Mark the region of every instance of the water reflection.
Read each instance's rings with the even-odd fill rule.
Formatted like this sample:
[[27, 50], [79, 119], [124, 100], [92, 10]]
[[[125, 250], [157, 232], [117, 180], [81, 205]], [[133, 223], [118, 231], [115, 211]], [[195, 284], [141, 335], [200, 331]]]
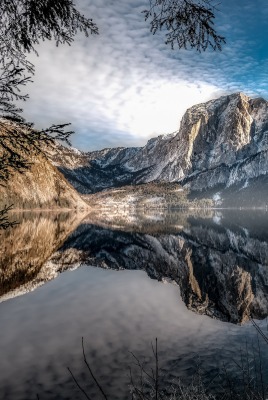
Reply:
[[171, 279], [179, 285], [182, 298], [188, 308], [200, 314], [235, 323], [242, 323], [248, 320], [249, 316], [260, 319], [265, 318], [268, 314], [268, 234], [266, 228], [268, 220], [268, 214], [260, 211], [252, 213], [235, 211], [227, 211], [223, 213], [214, 213], [211, 219], [210, 212], [201, 216], [182, 214], [169, 214], [158, 220], [139, 219], [139, 224], [132, 220], [123, 227], [117, 223], [111, 223], [99, 225], [93, 220], [86, 220], [69, 237], [61, 248], [51, 259], [52, 263], [57, 264], [59, 268], [70, 268], [73, 262], [81, 260], [85, 263], [103, 268], [120, 269], [138, 269], [146, 271], [151, 278], [159, 280]]
[[222, 361], [239, 354], [239, 348], [247, 336], [249, 341], [256, 336], [254, 328], [247, 324], [243, 326], [228, 324], [189, 312], [178, 296], [178, 288], [174, 285], [165, 285], [149, 278], [141, 271], [117, 271], [86, 267], [82, 267], [75, 271], [62, 274], [56, 279], [27, 295], [0, 304], [1, 336], [0, 347], [1, 359], [0, 392], [4, 400], [35, 400], [37, 392], [42, 400], [82, 399], [66, 368], [71, 368], [76, 377], [92, 399], [100, 398], [97, 389], [90, 379], [83, 364], [80, 336], [84, 337], [87, 357], [96, 375], [111, 399], [120, 400], [131, 398], [129, 388], [129, 366], [134, 366], [130, 351], [142, 360], [152, 361], [151, 343], [157, 335], [159, 342], [159, 361], [170, 381], [179, 375], [184, 379], [192, 371], [198, 358], [202, 360], [205, 371], [212, 377]]
[[268, 235], [267, 230], [268, 214], [264, 211], [247, 212], [236, 210], [222, 212], [205, 211], [201, 214], [176, 213], [152, 215], [144, 214], [122, 217], [110, 215], [102, 218], [90, 215], [79, 224], [81, 217], [74, 214], [20, 214], [20, 225], [1, 233], [0, 266], [1, 300], [29, 291], [53, 278], [66, 269], [73, 269], [83, 264], [113, 269], [144, 270], [151, 278], [159, 280], [171, 280], [179, 285], [182, 298], [188, 308], [200, 314], [235, 323], [243, 323], [250, 317], [264, 319], [268, 314]]
[[30, 291], [34, 288], [55, 277], [55, 271], [47, 263], [44, 269], [44, 265], [54, 251], [63, 244], [68, 235], [74, 230], [85, 215], [67, 212], [65, 213], [35, 213], [26, 212], [22, 213], [12, 214], [11, 219], [19, 223], [9, 229], [0, 231], [0, 301]]
[[[37, 392], [42, 400], [81, 398], [67, 371], [68, 365], [92, 398], [98, 398], [96, 388], [90, 383], [83, 365], [80, 336], [85, 336], [87, 354], [96, 374], [111, 398], [121, 400], [129, 397], [127, 368], [133, 361], [128, 351], [132, 351], [140, 358], [152, 359], [150, 343], [157, 336], [159, 340], [161, 365], [170, 381], [178, 376], [187, 377], [193, 368], [193, 359], [200, 358], [210, 380], [216, 374], [221, 362], [240, 355], [239, 351], [246, 336], [248, 344], [256, 342], [256, 330], [249, 324], [238, 325], [247, 320], [249, 314], [261, 319], [267, 316], [268, 274], [267, 270], [268, 240], [267, 226], [268, 218], [265, 212], [244, 213], [236, 211], [216, 212], [207, 211], [201, 214], [174, 213], [170, 214], [97, 217], [92, 215], [86, 217], [69, 214], [23, 214], [20, 218], [21, 224], [6, 232], [1, 233], [1, 299], [16, 298], [0, 303], [1, 338], [0, 345], [1, 363], [0, 392], [6, 400], [35, 399]], [[82, 266], [72, 273], [57, 275], [62, 271]], [[263, 359], [265, 368], [268, 351], [263, 346]], [[157, 281], [172, 281], [178, 285], [165, 285]], [[266, 321], [262, 320], [259, 325], [265, 330]], [[34, 291], [32, 290], [50, 280], [51, 282]], [[14, 297], [25, 292], [31, 292], [24, 296]]]

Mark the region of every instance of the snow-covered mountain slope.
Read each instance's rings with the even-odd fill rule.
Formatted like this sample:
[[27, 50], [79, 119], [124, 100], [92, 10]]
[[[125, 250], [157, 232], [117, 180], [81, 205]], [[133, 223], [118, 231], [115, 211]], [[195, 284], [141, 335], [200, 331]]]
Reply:
[[179, 131], [169, 135], [163, 135], [149, 140], [145, 146], [140, 148], [124, 148], [106, 149], [89, 153], [78, 153], [70, 149], [58, 149], [58, 156], [56, 150], [52, 157], [54, 163], [80, 193], [92, 193], [108, 188], [154, 181], [179, 182], [183, 185], [187, 185], [195, 194], [210, 190], [214, 193], [228, 190], [232, 188], [237, 192], [250, 186], [257, 179], [265, 177], [268, 167], [268, 103], [263, 99], [252, 99], [241, 93], [237, 93], [194, 106], [187, 110], [182, 119]]

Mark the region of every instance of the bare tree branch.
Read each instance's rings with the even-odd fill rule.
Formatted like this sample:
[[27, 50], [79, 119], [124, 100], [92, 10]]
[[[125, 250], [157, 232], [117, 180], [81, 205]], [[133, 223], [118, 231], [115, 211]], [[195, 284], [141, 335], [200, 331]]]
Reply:
[[68, 370], [72, 377], [72, 378], [74, 381], [76, 385], [79, 389], [84, 395], [88, 400], [92, 400], [88, 395], [86, 392], [81, 386], [78, 382], [74, 375], [73, 374], [70, 368], [68, 366], [67, 368]]
[[102, 387], [96, 378], [87, 360], [85, 353], [84, 346], [84, 341], [82, 336], [82, 346], [84, 362], [87, 368], [90, 373], [91, 376], [96, 384], [102, 395], [105, 400], [108, 400], [108, 398], [105, 393]]

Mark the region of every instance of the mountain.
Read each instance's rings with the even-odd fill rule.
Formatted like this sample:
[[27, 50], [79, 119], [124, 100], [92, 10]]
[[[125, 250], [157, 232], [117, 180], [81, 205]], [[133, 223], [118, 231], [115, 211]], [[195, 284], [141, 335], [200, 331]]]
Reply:
[[75, 188], [81, 193], [93, 193], [107, 188], [158, 181], [163, 182], [177, 182], [189, 189], [193, 197], [204, 197], [211, 196], [218, 201], [222, 201], [230, 205], [239, 203], [245, 206], [254, 204], [263, 206], [267, 204], [266, 195], [264, 187], [268, 182], [266, 173], [268, 168], [268, 102], [260, 98], [252, 99], [240, 92], [191, 107], [186, 112], [182, 119], [179, 131], [169, 135], [162, 135], [149, 140], [145, 147], [135, 148], [116, 148], [86, 153], [75, 150], [64, 148], [56, 149], [51, 156], [53, 162]]
[[[13, 208], [68, 208], [72, 209], [79, 208], [89, 208], [76, 191], [59, 171], [41, 152], [36, 152], [29, 146], [25, 145], [25, 149], [20, 151], [19, 156], [22, 156], [24, 161], [28, 164], [28, 168], [24, 170], [20, 169], [9, 169], [9, 176], [7, 181], [2, 181], [0, 185], [0, 209], [7, 205], [13, 204]], [[5, 144], [12, 148], [12, 143], [9, 142], [9, 135], [12, 134], [12, 127], [16, 128], [16, 134], [20, 136], [19, 128], [14, 124], [10, 122], [2, 120], [0, 132], [1, 137], [0, 154], [0, 158], [5, 156]], [[9, 134], [5, 133], [5, 124], [9, 124]]]

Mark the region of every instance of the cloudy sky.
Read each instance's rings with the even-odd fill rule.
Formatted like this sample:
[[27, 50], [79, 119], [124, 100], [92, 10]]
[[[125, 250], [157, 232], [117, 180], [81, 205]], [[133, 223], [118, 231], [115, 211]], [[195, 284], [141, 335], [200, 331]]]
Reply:
[[27, 87], [31, 99], [24, 104], [25, 116], [40, 128], [45, 127], [53, 123], [71, 122], [76, 133], [71, 140], [74, 146], [83, 150], [91, 150], [119, 146], [143, 146], [150, 137], [177, 130], [182, 116], [186, 109], [192, 105], [217, 97], [223, 94], [241, 91], [251, 96], [261, 96], [268, 99], [268, 0], [222, 0], [215, 22], [217, 32], [226, 37], [227, 43], [221, 52], [208, 51], [201, 54], [193, 50], [171, 50], [165, 43], [164, 32], [153, 36], [141, 12], [148, 7], [148, 0], [77, 0], [77, 6], [87, 17], [92, 17], [99, 27], [100, 35], [86, 38], [81, 35], [77, 36], [72, 46], [63, 46], [56, 48], [54, 43], [46, 42], [38, 47], [39, 57], [30, 56], [36, 67], [35, 81]]

